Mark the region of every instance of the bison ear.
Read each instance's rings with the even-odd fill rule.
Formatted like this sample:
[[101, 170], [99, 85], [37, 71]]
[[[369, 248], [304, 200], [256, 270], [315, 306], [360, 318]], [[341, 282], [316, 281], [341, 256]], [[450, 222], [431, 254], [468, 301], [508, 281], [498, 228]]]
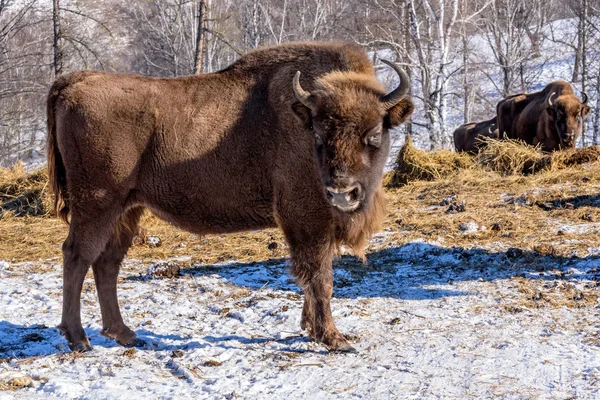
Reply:
[[549, 115], [554, 118], [556, 118], [556, 110], [552, 107], [547, 107], [546, 110]]
[[591, 110], [590, 106], [586, 105], [583, 105], [581, 113], [583, 118], [586, 118]]
[[414, 110], [414, 105], [410, 99], [405, 98], [392, 107], [387, 111], [387, 115], [385, 119], [385, 125], [387, 129], [392, 128], [397, 126], [401, 124], [407, 120], [410, 116]]
[[312, 114], [311, 110], [300, 102], [294, 102], [291, 107], [293, 112], [296, 117], [303, 125], [307, 129], [311, 129], [312, 125]]

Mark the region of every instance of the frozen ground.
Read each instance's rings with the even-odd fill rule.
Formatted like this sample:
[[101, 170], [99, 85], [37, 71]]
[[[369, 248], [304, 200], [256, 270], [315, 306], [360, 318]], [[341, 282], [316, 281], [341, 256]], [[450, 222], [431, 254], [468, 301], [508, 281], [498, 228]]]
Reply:
[[66, 353], [66, 343], [54, 327], [60, 320], [61, 267], [51, 262], [16, 264], [0, 262], [0, 360], [0, 381], [20, 376], [32, 377], [32, 386], [15, 391], [0, 391], [0, 399], [21, 398], [232, 398], [323, 399], [327, 398], [410, 399], [473, 399], [490, 398], [517, 399], [600, 399], [599, 307], [591, 303], [575, 309], [557, 306], [531, 306], [531, 292], [523, 289], [523, 282], [532, 282], [557, 296], [596, 290], [600, 272], [598, 249], [591, 249], [588, 257], [563, 259], [497, 248], [462, 250], [442, 247], [435, 243], [414, 242], [373, 254], [365, 267], [346, 257], [336, 263], [333, 313], [340, 330], [348, 335], [359, 351], [358, 355], [330, 354], [320, 345], [310, 342], [299, 330], [301, 295], [286, 273], [284, 259], [261, 264], [241, 264], [233, 262], [216, 266], [194, 266], [182, 269], [183, 277], [162, 279], [144, 274], [144, 267], [129, 259], [123, 267], [120, 298], [126, 320], [147, 343], [146, 348], [129, 351], [100, 336], [100, 313], [92, 280], [87, 279], [83, 295], [83, 320], [95, 350], [82, 355]]

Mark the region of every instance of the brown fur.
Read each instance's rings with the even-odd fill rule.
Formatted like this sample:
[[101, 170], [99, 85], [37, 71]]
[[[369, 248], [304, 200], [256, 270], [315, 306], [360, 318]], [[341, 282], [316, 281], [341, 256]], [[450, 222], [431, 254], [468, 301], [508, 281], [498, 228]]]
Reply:
[[499, 138], [509, 138], [514, 139], [518, 138], [515, 130], [514, 123], [516, 120], [515, 116], [518, 116], [529, 103], [533, 97], [523, 93], [512, 95], [498, 102], [496, 107], [497, 115]]
[[464, 124], [455, 130], [453, 134], [456, 152], [460, 152], [477, 153], [484, 144], [484, 142], [480, 139], [485, 137], [498, 139], [497, 117], [477, 123], [470, 123]]
[[[531, 145], [540, 145], [543, 151], [548, 152], [566, 148], [574, 148], [577, 140], [582, 131], [582, 121], [589, 114], [590, 108], [584, 104], [576, 97], [570, 84], [564, 81], [555, 81], [546, 86], [542, 91], [526, 94], [520, 94], [512, 96], [500, 102], [497, 107], [500, 133], [511, 139], [519, 139]], [[555, 93], [552, 107], [548, 107], [548, 97]]]
[[[135, 333], [124, 324], [117, 301], [116, 286], [119, 265], [129, 247], [144, 207], [178, 227], [201, 234], [233, 232], [279, 226], [284, 232], [291, 249], [292, 270], [305, 292], [302, 325], [313, 338], [339, 350], [352, 349], [334, 325], [329, 306], [333, 288], [332, 259], [343, 244], [364, 260], [363, 249], [368, 238], [379, 228], [385, 211], [381, 180], [390, 145], [389, 129], [405, 121], [413, 110], [412, 102], [405, 98], [387, 111], [382, 102], [385, 90], [375, 78], [373, 66], [360, 46], [344, 43], [294, 43], [261, 49], [248, 54], [224, 70], [214, 73], [168, 79], [96, 72], [76, 72], [56, 80], [48, 96], [48, 161], [50, 178], [61, 218], [71, 217], [69, 236], [63, 245], [64, 261], [63, 317], [60, 326], [73, 349], [85, 350], [90, 347], [80, 321], [80, 292], [87, 269], [92, 265], [101, 305], [104, 334], [125, 345], [136, 345]], [[348, 181], [356, 186], [356, 196], [361, 195], [358, 208], [350, 212], [333, 203], [325, 188], [343, 188]], [[292, 89], [292, 76], [300, 70], [302, 87], [311, 92], [319, 108], [310, 109], [298, 102]], [[369, 141], [375, 136], [382, 139], [379, 147]]]

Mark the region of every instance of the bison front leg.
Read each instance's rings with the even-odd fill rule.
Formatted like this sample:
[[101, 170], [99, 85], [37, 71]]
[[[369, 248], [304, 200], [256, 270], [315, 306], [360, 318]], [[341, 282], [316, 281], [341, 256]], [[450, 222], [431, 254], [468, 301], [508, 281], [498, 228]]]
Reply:
[[356, 351], [338, 330], [333, 319], [330, 305], [333, 292], [333, 281], [332, 262], [333, 250], [332, 246], [320, 246], [313, 243], [313, 246], [297, 245], [292, 245], [292, 254], [293, 272], [299, 280], [304, 289], [304, 303], [301, 323], [301, 327], [306, 330], [311, 338], [326, 345], [331, 351], [352, 352]]
[[[335, 235], [330, 206], [322, 193], [320, 181], [300, 180], [280, 182], [282, 191], [276, 194], [276, 210], [275, 217], [279, 227], [283, 230], [291, 252], [292, 272], [303, 289], [305, 298], [302, 314], [301, 326], [313, 340], [323, 343], [332, 351], [354, 352], [355, 350], [338, 330], [334, 323], [330, 306], [333, 290], [333, 280], [332, 261], [336, 251]], [[307, 168], [294, 166], [292, 169], [302, 170]], [[305, 194], [298, 200], [299, 193]]]

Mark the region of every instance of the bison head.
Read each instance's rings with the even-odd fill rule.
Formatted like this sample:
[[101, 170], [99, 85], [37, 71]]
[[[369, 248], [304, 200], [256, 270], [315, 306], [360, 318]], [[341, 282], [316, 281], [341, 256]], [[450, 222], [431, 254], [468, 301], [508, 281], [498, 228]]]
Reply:
[[589, 113], [590, 107], [586, 104], [588, 99], [584, 92], [581, 101], [572, 95], [562, 95], [557, 97], [554, 91], [547, 97], [547, 111], [553, 121], [558, 137], [560, 144], [562, 148], [574, 147], [577, 139], [580, 135], [582, 131], [582, 123]]
[[332, 206], [343, 212], [354, 212], [369, 203], [380, 183], [390, 148], [390, 129], [400, 124], [408, 118], [414, 108], [412, 102], [405, 97], [410, 87], [410, 80], [404, 72], [392, 63], [386, 62], [400, 76], [400, 82], [397, 88], [387, 95], [382, 85], [371, 76], [354, 72], [334, 71], [315, 80], [315, 88], [310, 92], [304, 90], [300, 84], [300, 72], [297, 72], [293, 80], [293, 88], [297, 102], [291, 106], [295, 114], [314, 137], [314, 147], [325, 195]]

